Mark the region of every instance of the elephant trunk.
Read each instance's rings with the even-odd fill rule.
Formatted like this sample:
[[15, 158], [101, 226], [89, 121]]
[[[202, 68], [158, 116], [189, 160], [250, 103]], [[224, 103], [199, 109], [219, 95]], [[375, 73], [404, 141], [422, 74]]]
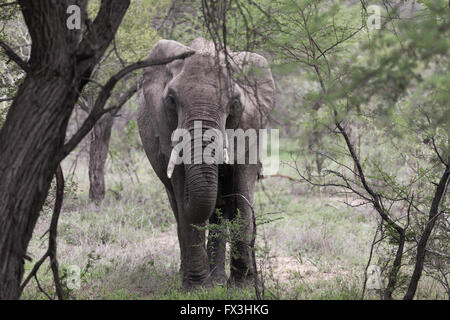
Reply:
[[185, 166], [185, 200], [187, 219], [193, 223], [204, 223], [210, 216], [213, 213], [216, 203], [218, 188], [218, 168], [217, 164], [190, 164]]
[[[182, 258], [182, 263], [185, 267], [183, 274], [183, 282], [184, 286], [189, 287], [192, 285], [202, 285], [207, 283], [210, 274], [208, 258], [204, 245], [205, 241], [205, 231], [196, 226], [202, 227], [210, 217], [214, 211], [216, 204], [218, 189], [218, 164], [216, 160], [211, 163], [205, 163], [203, 156], [203, 152], [206, 145], [210, 143], [202, 141], [191, 141], [191, 162], [184, 164], [185, 179], [184, 194], [184, 208], [180, 226], [182, 234], [184, 237], [184, 244]], [[209, 121], [206, 128], [202, 128], [203, 132], [209, 128], [219, 128]], [[193, 123], [191, 122], [184, 126], [192, 133]]]
[[[213, 213], [216, 203], [218, 188], [218, 165], [215, 160], [213, 163], [205, 163], [205, 159], [203, 159], [203, 153], [205, 146], [212, 142], [198, 141], [196, 144], [194, 141], [191, 145], [191, 164], [184, 164], [185, 170], [185, 212], [188, 216], [186, 217], [193, 223], [204, 223], [210, 216]], [[202, 135], [207, 130], [216, 127], [211, 122], [202, 127]], [[192, 126], [188, 124], [187, 128], [192, 128]]]

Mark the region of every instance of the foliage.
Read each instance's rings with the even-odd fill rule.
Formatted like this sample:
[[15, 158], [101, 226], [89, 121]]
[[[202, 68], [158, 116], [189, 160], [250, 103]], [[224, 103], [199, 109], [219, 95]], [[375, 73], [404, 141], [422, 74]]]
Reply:
[[[437, 219], [444, 219], [448, 211], [447, 188], [436, 188], [439, 179], [447, 184], [450, 159], [448, 69], [449, 28], [448, 5], [445, 1], [423, 1], [413, 4], [406, 4], [381, 1], [377, 3], [384, 13], [381, 30], [369, 30], [366, 24], [368, 14], [364, 1], [355, 5], [335, 2], [331, 7], [327, 1], [281, 0], [244, 4], [239, 1], [226, 1], [226, 5], [216, 6], [204, 4], [208, 12], [210, 34], [216, 41], [232, 45], [240, 42], [239, 48], [256, 46], [273, 56], [275, 72], [288, 78], [279, 89], [281, 99], [278, 114], [283, 116], [280, 121], [290, 126], [301, 127], [294, 135], [304, 152], [295, 156], [293, 165], [302, 180], [317, 186], [332, 187], [342, 194], [352, 194], [373, 205], [382, 218], [380, 241], [388, 261], [384, 270], [389, 282], [385, 298], [391, 298], [393, 290], [405, 290], [402, 280], [407, 278], [406, 270], [400, 270], [402, 258], [417, 268], [416, 254], [421, 250], [416, 244], [428, 238], [425, 226]], [[438, 210], [433, 206], [434, 199], [439, 199], [444, 194]], [[235, 22], [232, 17], [237, 17], [241, 24]], [[315, 171], [311, 164], [312, 158], [316, 166]], [[292, 114], [297, 115], [297, 120], [292, 120]]]
[[[7, 43], [12, 47], [16, 49], [18, 55], [23, 59], [28, 59], [30, 52], [30, 45], [31, 41], [27, 29], [19, 12], [17, 5], [3, 6], [0, 16], [0, 41]], [[17, 65], [8, 58], [2, 49], [0, 49], [0, 128], [1, 128], [5, 120], [9, 106], [17, 90], [25, 75], [18, 65]]]
[[[280, 183], [270, 186], [275, 190], [260, 190], [256, 198], [264, 211], [268, 207], [283, 214], [288, 221], [282, 228], [290, 231], [288, 240], [276, 232], [277, 242], [285, 241], [290, 252], [304, 264], [309, 264], [326, 273], [331, 273], [341, 264], [357, 265], [357, 274], [362, 274], [363, 262], [346, 251], [352, 242], [340, 243], [341, 237], [362, 237], [366, 247], [353, 248], [360, 258], [373, 249], [372, 263], [380, 265], [385, 288], [392, 281], [392, 297], [401, 297], [408, 286], [417, 253], [417, 245], [430, 221], [430, 213], [439, 180], [447, 170], [450, 154], [449, 62], [450, 32], [448, 1], [369, 1], [382, 9], [381, 30], [368, 30], [367, 1], [342, 1], [308, 0], [246, 1], [238, 0], [208, 1], [204, 0], [180, 1], [133, 0], [113, 44], [95, 72], [94, 80], [83, 93], [85, 97], [94, 96], [102, 82], [124, 65], [145, 57], [152, 45], [162, 36], [187, 43], [200, 34], [234, 51], [247, 50], [261, 53], [271, 61], [278, 92], [273, 125], [280, 128], [282, 135], [282, 158], [287, 165], [284, 173], [310, 185], [302, 188], [297, 184], [284, 194], [277, 193]], [[105, 217], [78, 217], [62, 225], [61, 234], [67, 245], [82, 244], [123, 245], [122, 227], [130, 228], [129, 237], [134, 238], [138, 230], [167, 232], [174, 223], [168, 204], [159, 198], [163, 190], [131, 189], [143, 182], [142, 151], [134, 118], [126, 114], [128, 122], [113, 134], [108, 173], [116, 175], [110, 185], [110, 197], [106, 200]], [[448, 219], [450, 203], [447, 183], [426, 249], [424, 274], [433, 278], [449, 293], [449, 232]], [[27, 58], [29, 41], [20, 17], [12, 6], [2, 12], [0, 18], [0, 39], [18, 49], [22, 58]], [[209, 292], [179, 293], [177, 277], [171, 273], [175, 267], [157, 269], [142, 263], [146, 271], [160, 272], [172, 282], [163, 289], [165, 298], [198, 298], [219, 297], [228, 299], [233, 294], [223, 288], [214, 288]], [[0, 51], [0, 98], [14, 96], [24, 73]], [[229, 222], [220, 215], [220, 224], [205, 226], [211, 237], [222, 233], [231, 243], [240, 237], [241, 230], [239, 218]], [[349, 208], [330, 209], [308, 203], [295, 203], [297, 195], [322, 195], [325, 186], [332, 194], [323, 202], [332, 205], [331, 197], [336, 197], [348, 204]], [[364, 283], [363, 279], [353, 276], [352, 286], [336, 285], [345, 299], [359, 297], [361, 293], [355, 287]], [[297, 288], [310, 296], [317, 295], [311, 284], [303, 284]], [[319, 298], [339, 298], [335, 291], [324, 291], [317, 294]], [[10, 103], [0, 103], [0, 128]], [[130, 294], [125, 288], [110, 295], [125, 298]], [[379, 220], [373, 219], [367, 205], [375, 205]], [[92, 17], [98, 7], [98, 1], [90, 1], [90, 13]], [[135, 112], [137, 104], [134, 98], [128, 107], [131, 113]], [[131, 77], [116, 92], [121, 92], [135, 79]], [[270, 260], [263, 248], [258, 252], [264, 261]], [[352, 226], [363, 229], [358, 235], [352, 235]], [[280, 222], [272, 223], [267, 228], [274, 231]], [[395, 259], [400, 251], [400, 264], [397, 271]], [[132, 206], [135, 202], [144, 207], [137, 210]], [[79, 189], [73, 186], [73, 195], [79, 195]], [[87, 210], [78, 200], [70, 200]], [[245, 290], [241, 296], [252, 298]], [[354, 213], [365, 207], [363, 214]], [[115, 232], [105, 226], [112, 225]], [[99, 213], [87, 211], [94, 216]]]

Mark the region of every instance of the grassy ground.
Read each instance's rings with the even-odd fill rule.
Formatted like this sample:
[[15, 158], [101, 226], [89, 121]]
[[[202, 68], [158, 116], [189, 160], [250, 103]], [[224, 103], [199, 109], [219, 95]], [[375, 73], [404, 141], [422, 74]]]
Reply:
[[[77, 265], [80, 270], [81, 289], [64, 289], [67, 296], [74, 299], [255, 299], [254, 288], [240, 289], [217, 286], [211, 289], [188, 292], [182, 291], [179, 273], [179, 252], [175, 222], [168, 204], [165, 191], [144, 157], [139, 157], [136, 161], [137, 173], [116, 169], [110, 164], [107, 179], [108, 193], [102, 205], [96, 206], [88, 201], [87, 169], [81, 160], [76, 171], [77, 188], [75, 193], [66, 197], [59, 224], [58, 247], [58, 257], [62, 274]], [[322, 190], [308, 190], [306, 186], [295, 184], [285, 179], [271, 178], [258, 183], [255, 204], [258, 224], [257, 252], [258, 266], [264, 281], [263, 297], [267, 299], [360, 299], [370, 245], [376, 223], [374, 213], [367, 207], [350, 208], [342, 203], [342, 199], [328, 195]], [[47, 238], [39, 239], [49, 226], [51, 214], [44, 212], [38, 222], [29, 249], [29, 254], [35, 262], [46, 250]], [[425, 279], [421, 283], [417, 298], [443, 298], [442, 292], [434, 282]], [[44, 264], [37, 276], [42, 288], [51, 294], [54, 292], [49, 264]], [[33, 279], [24, 291], [23, 299], [45, 299]], [[366, 298], [377, 299], [377, 292], [368, 292]], [[25, 266], [28, 272], [33, 266], [28, 261]], [[286, 168], [281, 168], [284, 173], [293, 174]], [[64, 168], [68, 171], [70, 164], [66, 162]]]

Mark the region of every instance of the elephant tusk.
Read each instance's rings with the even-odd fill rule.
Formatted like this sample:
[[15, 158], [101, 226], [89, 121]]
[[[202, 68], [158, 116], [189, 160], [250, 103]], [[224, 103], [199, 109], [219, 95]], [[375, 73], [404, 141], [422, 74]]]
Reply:
[[223, 151], [223, 160], [225, 164], [229, 164], [230, 160], [229, 162], [229, 157], [227, 148], [224, 148]]
[[167, 175], [170, 180], [171, 178], [176, 164], [176, 160], [178, 156], [178, 152], [175, 147], [174, 149], [173, 147], [171, 154], [168, 165], [167, 170]]
[[230, 160], [229, 157], [228, 150], [227, 150], [229, 146], [228, 136], [226, 132], [225, 135], [225, 146], [223, 150], [223, 160], [225, 164], [229, 164]]
[[228, 149], [229, 145], [228, 136], [226, 132], [225, 133], [225, 149]]

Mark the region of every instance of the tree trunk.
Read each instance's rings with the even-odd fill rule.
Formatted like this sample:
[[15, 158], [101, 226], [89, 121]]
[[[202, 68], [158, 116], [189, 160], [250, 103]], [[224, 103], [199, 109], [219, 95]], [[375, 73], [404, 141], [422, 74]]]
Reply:
[[[101, 202], [105, 196], [105, 167], [114, 119], [116, 113], [106, 113], [94, 127], [91, 133], [90, 151], [89, 160], [89, 176], [90, 182], [89, 199], [97, 203]], [[116, 98], [114, 102], [117, 106], [122, 106], [135, 94], [138, 88], [138, 82], [134, 81], [127, 91], [116, 94]], [[130, 77], [125, 77], [124, 82], [130, 81]]]
[[36, 222], [50, 186], [51, 181], [58, 164], [55, 156], [64, 143], [65, 130], [71, 112], [71, 108], [76, 102], [77, 94], [70, 90], [71, 79], [63, 79], [53, 76], [43, 75], [39, 76], [27, 76], [12, 106], [0, 135], [0, 175], [2, 179], [0, 183], [0, 299], [14, 299], [18, 298], [20, 284], [24, 270], [24, 258]]
[[61, 158], [68, 120], [80, 93], [89, 79], [91, 73], [113, 38], [129, 5], [129, 0], [102, 0], [98, 16], [81, 39], [81, 31], [69, 30], [66, 25], [68, 5], [76, 4], [80, 6], [84, 16], [87, 2], [83, 0], [60, 0], [56, 1], [44, 0], [18, 0], [32, 40], [31, 57], [29, 62], [19, 61], [19, 64], [28, 74], [20, 87], [9, 111], [4, 125], [0, 132], [0, 299], [18, 299], [20, 290], [20, 284], [24, 271], [24, 258], [38, 217], [49, 190], [52, 178]]
[[105, 165], [107, 157], [114, 118], [110, 113], [106, 113], [94, 127], [91, 133], [91, 139], [89, 157], [89, 179], [90, 181], [89, 198], [93, 201], [97, 203], [101, 202], [105, 196]]
[[429, 217], [427, 223], [418, 243], [416, 256], [414, 269], [411, 278], [407, 291], [403, 299], [406, 300], [412, 300], [414, 297], [417, 289], [418, 283], [422, 275], [425, 258], [427, 242], [433, 230], [437, 218], [439, 214], [439, 208], [442, 198], [445, 194], [447, 185], [450, 178], [450, 155], [447, 160], [447, 164], [444, 170], [444, 172], [436, 188], [435, 192], [430, 209], [429, 213]]
[[388, 277], [388, 284], [385, 291], [384, 296], [384, 300], [392, 300], [392, 296], [397, 284], [398, 280], [398, 276], [401, 266], [403, 256], [405, 240], [405, 233], [403, 230], [399, 234], [399, 241], [394, 261]]

